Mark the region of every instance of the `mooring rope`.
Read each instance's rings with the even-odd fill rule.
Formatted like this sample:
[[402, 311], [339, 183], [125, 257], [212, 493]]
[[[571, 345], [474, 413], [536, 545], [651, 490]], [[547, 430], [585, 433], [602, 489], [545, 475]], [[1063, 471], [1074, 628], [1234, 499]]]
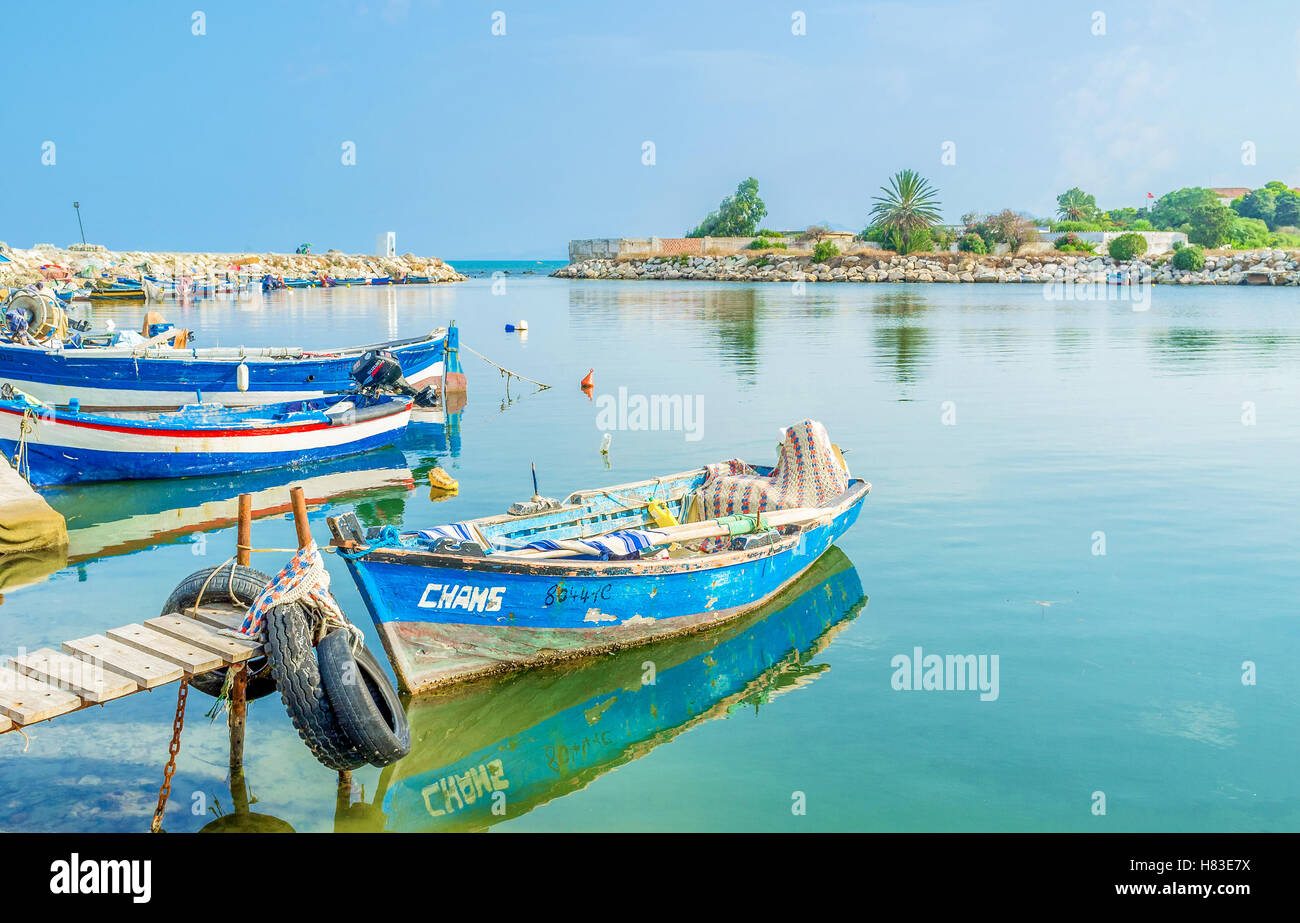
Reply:
[[509, 377], [513, 377], [536, 385], [543, 390], [551, 388], [551, 386], [521, 375], [503, 367], [497, 364], [472, 348], [471, 347], [462, 345], [462, 348], [474, 354], [484, 361], [493, 366], [505, 375]]

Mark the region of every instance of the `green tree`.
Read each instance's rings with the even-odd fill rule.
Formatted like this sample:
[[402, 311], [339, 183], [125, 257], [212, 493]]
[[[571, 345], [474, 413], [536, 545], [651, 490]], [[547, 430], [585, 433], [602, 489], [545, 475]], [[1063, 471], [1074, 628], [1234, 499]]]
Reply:
[[906, 253], [918, 248], [923, 236], [926, 246], [933, 246], [929, 228], [941, 221], [937, 190], [915, 171], [906, 168], [891, 177], [888, 186], [881, 187], [882, 195], [873, 198], [874, 204], [870, 213], [871, 222], [890, 234], [900, 253]]
[[1164, 230], [1177, 229], [1189, 222], [1192, 211], [1198, 207], [1219, 204], [1217, 195], [1209, 189], [1201, 187], [1187, 187], [1164, 194], [1151, 209], [1150, 218], [1155, 227]]
[[1216, 201], [1212, 203], [1198, 206], [1191, 213], [1187, 222], [1187, 233], [1190, 242], [1212, 249], [1220, 247], [1227, 239], [1234, 222], [1239, 219], [1233, 210]]
[[1300, 227], [1300, 194], [1289, 189], [1277, 195], [1274, 215], [1275, 227]]
[[1076, 186], [1057, 196], [1058, 207], [1057, 214], [1061, 220], [1072, 221], [1091, 221], [1096, 219], [1098, 212], [1095, 196], [1086, 193]]
[[734, 195], [725, 196], [716, 212], [712, 212], [694, 229], [685, 236], [695, 238], [708, 236], [725, 237], [752, 237], [767, 213], [766, 205], [758, 195], [758, 181], [750, 176], [739, 184]]
[[1234, 217], [1231, 221], [1226, 234], [1228, 246], [1237, 249], [1251, 249], [1268, 246], [1269, 238], [1267, 225], [1260, 219], [1243, 217]]
[[1257, 219], [1263, 221], [1270, 230], [1275, 226], [1275, 215], [1278, 193], [1273, 189], [1266, 186], [1252, 191], [1244, 196], [1233, 201], [1232, 208], [1240, 217]]

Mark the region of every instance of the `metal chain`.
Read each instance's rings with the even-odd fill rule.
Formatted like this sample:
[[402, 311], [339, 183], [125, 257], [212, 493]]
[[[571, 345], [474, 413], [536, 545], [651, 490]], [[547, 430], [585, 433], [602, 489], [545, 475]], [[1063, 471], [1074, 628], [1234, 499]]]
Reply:
[[161, 832], [161, 826], [166, 805], [171, 789], [171, 783], [175, 770], [176, 758], [179, 752], [184, 720], [185, 707], [188, 689], [188, 677], [182, 677], [179, 683], [177, 705], [173, 726], [173, 734], [169, 747], [169, 758], [164, 771], [164, 780], [160, 788], [158, 802], [150, 828], [153, 833]]

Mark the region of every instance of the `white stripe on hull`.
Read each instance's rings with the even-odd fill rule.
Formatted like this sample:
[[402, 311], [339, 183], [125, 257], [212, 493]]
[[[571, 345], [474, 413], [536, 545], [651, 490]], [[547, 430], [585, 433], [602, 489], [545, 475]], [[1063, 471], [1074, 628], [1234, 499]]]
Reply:
[[[160, 454], [193, 453], [243, 454], [287, 453], [340, 446], [403, 428], [409, 423], [411, 412], [409, 407], [401, 412], [348, 425], [328, 426], [301, 432], [272, 431], [264, 434], [231, 436], [194, 436], [152, 435], [142, 431], [125, 432], [70, 425], [57, 420], [35, 418], [35, 429], [26, 436], [29, 443], [83, 450], [119, 453]], [[18, 441], [21, 417], [4, 412], [0, 417], [0, 438]]]
[[[205, 391], [201, 394], [194, 390], [149, 390], [102, 388], [76, 385], [29, 382], [18, 379], [8, 379], [14, 387], [45, 403], [66, 407], [75, 398], [83, 410], [102, 408], [162, 408], [177, 407], [202, 401], [216, 402], [229, 407], [244, 407], [313, 399], [324, 396], [327, 392], [317, 390], [273, 391]], [[407, 376], [408, 382], [418, 389], [429, 384], [441, 385], [443, 361], [439, 360]]]

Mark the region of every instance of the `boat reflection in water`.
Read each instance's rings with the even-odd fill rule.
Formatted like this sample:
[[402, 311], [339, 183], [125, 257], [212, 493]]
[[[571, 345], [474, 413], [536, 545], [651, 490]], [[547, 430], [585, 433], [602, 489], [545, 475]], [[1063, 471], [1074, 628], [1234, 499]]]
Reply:
[[346, 501], [357, 502], [357, 516], [372, 525], [382, 525], [402, 515], [406, 497], [413, 486], [413, 476], [403, 452], [391, 447], [360, 455], [305, 466], [218, 477], [71, 485], [42, 491], [44, 498], [66, 518], [69, 541], [67, 563], [77, 564], [183, 540], [237, 523], [239, 494], [251, 493], [254, 520], [287, 513], [290, 508], [289, 487], [303, 486], [309, 505], [318, 506]]
[[594, 659], [475, 682], [410, 700], [407, 707], [413, 742], [411, 755], [384, 770], [379, 783], [383, 813], [371, 809], [374, 827], [400, 831], [482, 830], [583, 787], [601, 775], [646, 753], [699, 723], [722, 716], [737, 705], [761, 705], [774, 696], [806, 684], [829, 666], [809, 663], [867, 602], [857, 572], [841, 549], [832, 546], [801, 578], [764, 606], [723, 626]]

